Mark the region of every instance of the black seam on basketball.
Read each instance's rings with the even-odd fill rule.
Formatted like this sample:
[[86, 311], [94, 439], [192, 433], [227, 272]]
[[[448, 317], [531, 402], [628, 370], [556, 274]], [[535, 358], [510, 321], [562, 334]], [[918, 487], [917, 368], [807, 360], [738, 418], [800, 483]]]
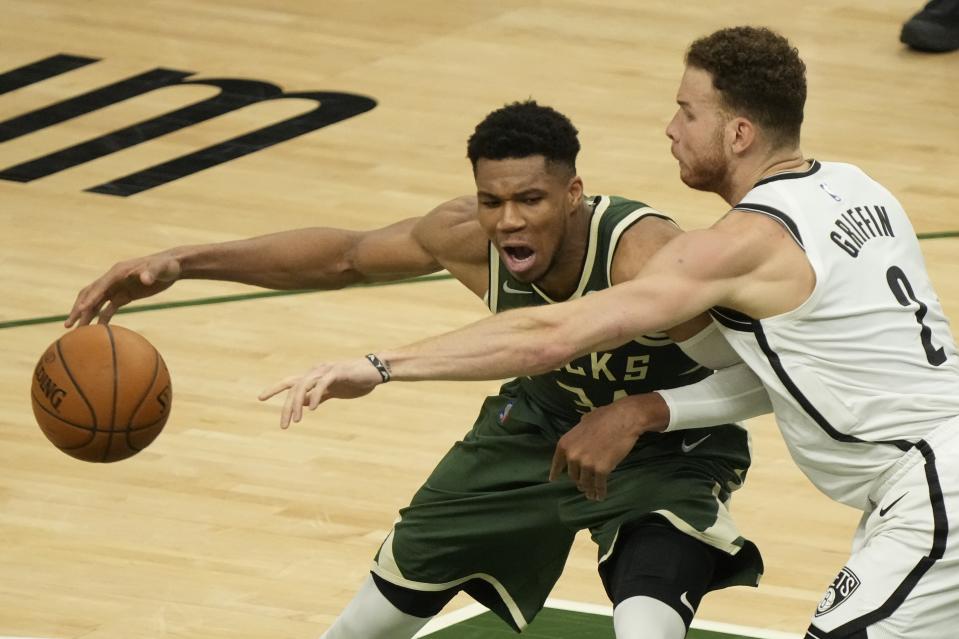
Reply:
[[[47, 414], [64, 423], [78, 429], [90, 432], [94, 434], [99, 433], [108, 433], [112, 431], [105, 429], [74, 423], [53, 412], [42, 404], [42, 400], [36, 395], [31, 392], [31, 397], [36, 401], [39, 407]], [[150, 429], [165, 418], [162, 417], [147, 424], [127, 429], [132, 432], [138, 432]], [[92, 441], [93, 437], [88, 442]]]
[[[31, 393], [31, 396], [38, 406], [52, 418], [83, 431], [92, 431], [88, 440], [80, 444], [72, 446], [62, 446], [58, 443], [54, 443], [58, 449], [63, 451], [74, 450], [86, 447], [92, 442], [96, 435], [97, 430], [92, 428], [71, 422], [54, 413], [41, 404], [38, 400], [37, 396]], [[42, 432], [49, 438], [47, 434], [47, 429], [42, 423], [38, 423]]]
[[110, 429], [108, 432], [106, 445], [104, 448], [103, 456], [101, 461], [105, 462], [109, 455], [112, 444], [114, 430], [116, 426], [118, 386], [118, 379], [119, 375], [116, 350], [116, 346], [111, 328], [108, 324], [105, 325], [110, 344], [113, 369], [113, 392], [112, 413], [110, 423]]
[[143, 448], [138, 448], [132, 443], [131, 438], [132, 428], [134, 420], [138, 412], [145, 402], [151, 391], [157, 379], [159, 371], [159, 353], [154, 349], [155, 358], [154, 363], [154, 369], [152, 377], [143, 394], [130, 416], [127, 424], [125, 436], [126, 444], [129, 449], [139, 452]]
[[[75, 378], [66, 360], [63, 355], [60, 342], [62, 340], [58, 339], [55, 344], [58, 358], [64, 370], [67, 374], [78, 394], [84, 402], [88, 409], [92, 418], [93, 426], [90, 430], [92, 431], [90, 437], [84, 445], [91, 443], [95, 436], [96, 429], [98, 425], [98, 417], [93, 407]], [[56, 414], [54, 416], [59, 418]]]

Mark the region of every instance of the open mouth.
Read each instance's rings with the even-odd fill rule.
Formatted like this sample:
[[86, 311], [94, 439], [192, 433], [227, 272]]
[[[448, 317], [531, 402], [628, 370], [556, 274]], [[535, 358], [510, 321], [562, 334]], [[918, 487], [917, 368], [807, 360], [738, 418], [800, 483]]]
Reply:
[[506, 265], [509, 270], [515, 273], [520, 273], [531, 268], [535, 260], [535, 251], [525, 246], [509, 246], [503, 248], [503, 253], [506, 259]]

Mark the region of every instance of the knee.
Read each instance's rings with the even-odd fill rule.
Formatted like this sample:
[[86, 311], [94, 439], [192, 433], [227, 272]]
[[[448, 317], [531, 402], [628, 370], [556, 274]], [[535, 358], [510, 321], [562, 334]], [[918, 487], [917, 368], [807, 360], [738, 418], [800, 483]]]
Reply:
[[618, 604], [614, 610], [614, 625], [616, 639], [682, 639], [686, 636], [687, 628], [686, 622], [680, 614], [670, 606], [663, 602], [650, 597], [638, 596], [626, 599]]

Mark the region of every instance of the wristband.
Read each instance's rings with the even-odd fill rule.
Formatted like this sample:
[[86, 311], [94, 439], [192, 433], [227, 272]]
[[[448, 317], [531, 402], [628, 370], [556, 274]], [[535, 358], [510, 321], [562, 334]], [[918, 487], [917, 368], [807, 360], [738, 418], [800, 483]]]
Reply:
[[391, 375], [387, 365], [379, 358], [375, 354], [369, 353], [365, 357], [376, 369], [380, 373], [383, 383], [389, 382], [391, 378]]

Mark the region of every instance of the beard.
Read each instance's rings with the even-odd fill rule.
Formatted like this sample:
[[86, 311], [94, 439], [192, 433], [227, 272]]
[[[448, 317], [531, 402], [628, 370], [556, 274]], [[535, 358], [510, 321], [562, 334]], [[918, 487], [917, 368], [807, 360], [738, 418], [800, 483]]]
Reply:
[[719, 130], [711, 145], [696, 158], [687, 163], [680, 163], [680, 178], [687, 186], [694, 189], [709, 192], [720, 193], [726, 183], [729, 172], [728, 165], [722, 149], [722, 130]]

